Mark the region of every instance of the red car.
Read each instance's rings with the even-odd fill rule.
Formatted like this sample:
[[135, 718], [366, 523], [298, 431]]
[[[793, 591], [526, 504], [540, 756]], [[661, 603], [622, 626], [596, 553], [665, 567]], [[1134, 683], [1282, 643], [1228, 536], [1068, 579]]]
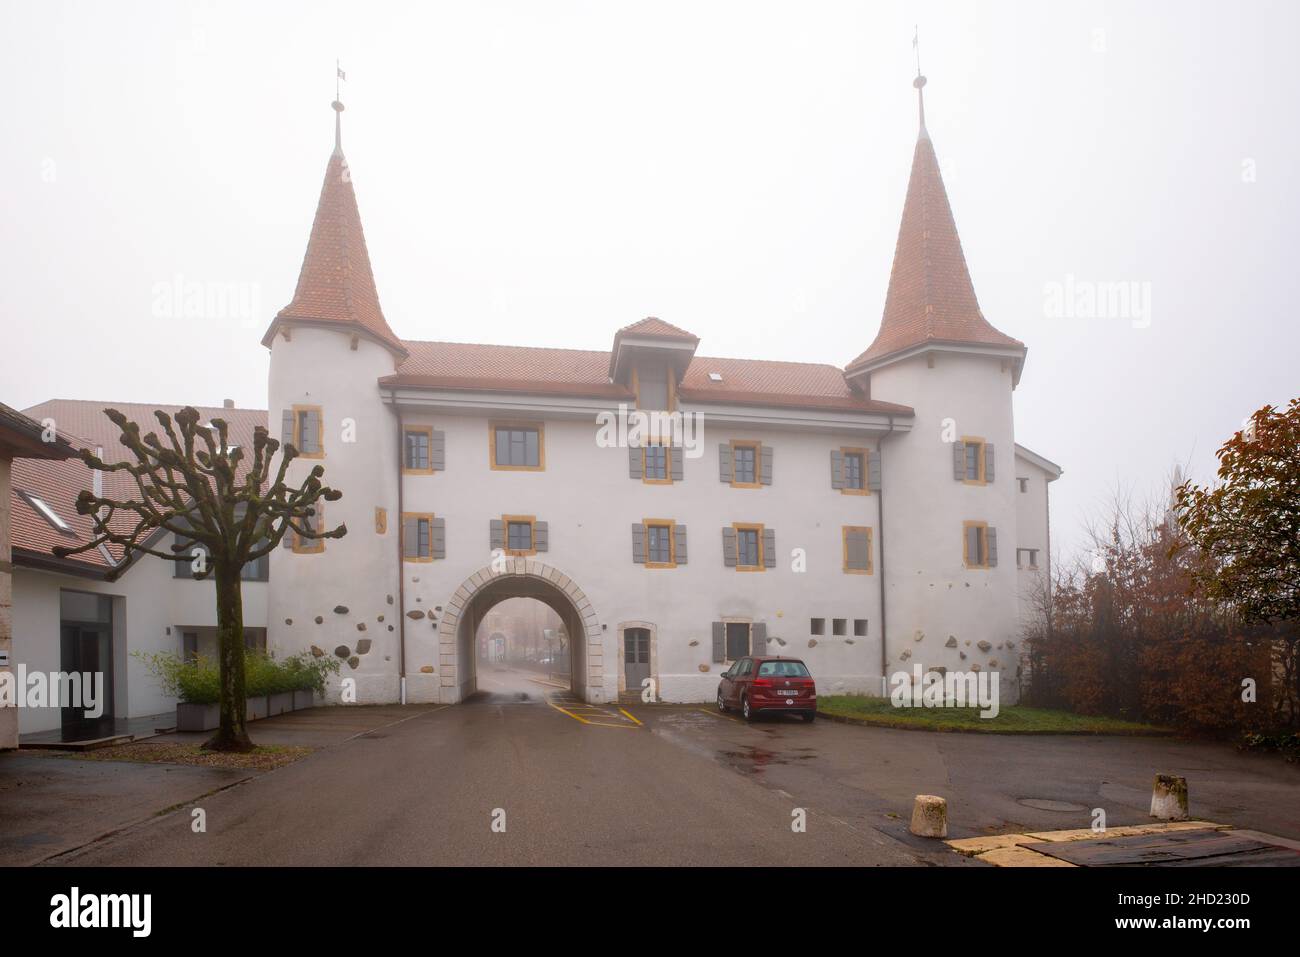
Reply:
[[730, 669], [722, 674], [717, 693], [717, 707], [723, 714], [737, 707], [747, 721], [753, 721], [761, 712], [798, 714], [808, 723], [816, 719], [817, 699], [815, 682], [805, 664], [800, 659], [781, 657], [744, 657], [735, 662]]

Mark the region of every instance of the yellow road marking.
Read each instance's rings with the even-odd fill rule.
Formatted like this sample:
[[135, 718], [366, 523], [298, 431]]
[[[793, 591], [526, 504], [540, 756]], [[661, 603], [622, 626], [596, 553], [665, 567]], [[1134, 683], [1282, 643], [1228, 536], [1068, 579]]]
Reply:
[[[596, 719], [618, 719], [618, 715], [607, 709], [577, 700], [571, 695], [554, 694], [546, 697], [547, 705], [585, 725], [598, 727], [621, 728], [629, 728], [644, 727], [641, 722], [620, 707], [619, 711], [634, 724], [613, 723]], [[555, 702], [559, 700], [570, 707], [563, 707]]]
[[704, 708], [698, 708], [697, 711], [708, 715], [737, 723], [743, 723], [737, 719], [725, 714], [712, 710]]
[[620, 707], [619, 711], [638, 726], [642, 726], [642, 722], [641, 722], [628, 712], [624, 709]]

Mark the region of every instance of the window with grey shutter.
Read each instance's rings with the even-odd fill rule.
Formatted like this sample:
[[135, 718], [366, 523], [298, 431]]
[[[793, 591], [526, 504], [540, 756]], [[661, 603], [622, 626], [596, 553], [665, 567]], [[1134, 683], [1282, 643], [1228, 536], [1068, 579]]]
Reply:
[[765, 445], [761, 447], [761, 461], [760, 476], [761, 484], [766, 485], [771, 485], [773, 480], [773, 464], [774, 450], [770, 447]]
[[682, 445], [676, 444], [671, 447], [670, 452], [670, 459], [671, 477], [674, 482], [682, 481], [684, 477], [684, 451]]
[[727, 567], [736, 567], [738, 562], [737, 545], [737, 532], [735, 528], [729, 526], [722, 528], [724, 565]]
[[641, 523], [632, 523], [632, 545], [633, 559], [634, 563], [645, 563], [645, 526]]
[[413, 559], [421, 557], [420, 548], [420, 519], [413, 517], [403, 518], [402, 525], [402, 535], [403, 557], [407, 559]]
[[490, 550], [505, 549], [505, 531], [503, 520], [494, 519], [490, 521]]
[[682, 565], [687, 563], [687, 532], [686, 525], [674, 525], [674, 538], [675, 560], [678, 565]]
[[736, 530], [737, 548], [737, 566], [747, 569], [761, 567], [760, 543], [759, 530], [755, 528], [741, 528]]
[[433, 471], [444, 471], [446, 467], [446, 441], [445, 432], [440, 430], [434, 430], [431, 435], [430, 456], [430, 463]]
[[446, 559], [446, 541], [445, 518], [437, 517], [432, 520], [431, 532], [432, 558], [437, 559]]
[[755, 656], [761, 656], [767, 654], [767, 637], [766, 624], [763, 622], [755, 622], [751, 624], [750, 631], [752, 649], [751, 654]]
[[644, 478], [649, 481], [668, 481], [670, 477], [669, 452], [667, 446], [657, 443], [649, 443], [644, 448]]
[[629, 456], [628, 462], [629, 478], [639, 480], [643, 478], [643, 463], [644, 453], [642, 448], [638, 446], [629, 446], [628, 450]]
[[544, 552], [548, 551], [549, 537], [549, 527], [547, 522], [543, 521], [536, 521], [533, 525], [533, 547], [536, 552]]
[[966, 450], [965, 443], [961, 441], [957, 441], [953, 443], [953, 478], [958, 481], [964, 481], [966, 478]]
[[291, 408], [283, 410], [282, 417], [282, 430], [281, 445], [282, 447], [293, 443], [294, 437], [294, 413]]
[[647, 524], [646, 529], [646, 550], [648, 562], [656, 564], [670, 564], [672, 560], [672, 526], [659, 524]]
[[848, 528], [844, 530], [845, 562], [845, 569], [849, 571], [870, 571], [870, 534], [866, 529], [858, 528]]
[[987, 563], [989, 567], [997, 567], [997, 542], [996, 529], [992, 527], [986, 528], [987, 556]]
[[720, 621], [716, 621], [712, 623], [712, 661], [716, 663], [722, 663], [726, 661], [726, 636], [725, 623]]
[[286, 530], [282, 538], [281, 545], [284, 548], [292, 548], [294, 543], [295, 533], [290, 525], [286, 521]]
[[877, 492], [881, 490], [882, 473], [881, 460], [881, 453], [878, 451], [869, 451], [868, 480], [868, 490]]
[[431, 440], [430, 433], [422, 429], [404, 430], [404, 469], [422, 471], [430, 469], [430, 450]]
[[726, 443], [720, 443], [719, 448], [719, 473], [720, 481], [726, 483], [731, 483], [733, 480], [733, 467], [732, 450], [730, 444]]
[[995, 476], [994, 463], [994, 445], [986, 443], [984, 446], [984, 474], [983, 478], [987, 482], [993, 481]]
[[321, 424], [320, 411], [315, 409], [298, 410], [297, 417], [298, 449], [305, 455], [316, 455], [322, 451], [319, 440]]
[[774, 529], [766, 528], [763, 532], [763, 560], [764, 566], [769, 568], [775, 567], [776, 561], [776, 553], [775, 534]]
[[831, 487], [835, 490], [840, 490], [844, 488], [844, 454], [839, 450], [832, 450], [830, 453], [831, 467]]

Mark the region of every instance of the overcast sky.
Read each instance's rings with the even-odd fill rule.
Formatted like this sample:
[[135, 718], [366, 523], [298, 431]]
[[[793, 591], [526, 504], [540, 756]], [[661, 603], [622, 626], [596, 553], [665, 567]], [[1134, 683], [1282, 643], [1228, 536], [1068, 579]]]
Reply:
[[[1116, 487], [1151, 493], [1175, 462], [1209, 479], [1217, 446], [1255, 408], [1299, 395], [1300, 73], [1294, 52], [1300, 3], [1248, 3], [475, 2], [471, 3], [81, 3], [0, 1], [0, 264], [0, 400], [22, 408], [52, 397], [266, 407], [267, 356], [259, 336], [293, 292], [333, 135], [334, 58], [344, 64], [344, 140], [388, 322], [401, 337], [607, 349], [617, 326], [654, 314], [701, 336], [700, 354], [847, 363], [873, 340], [881, 314], [916, 131], [912, 32], [919, 23], [929, 123], [984, 314], [1030, 349], [1015, 401], [1017, 440], [1065, 467], [1052, 492], [1055, 541], [1075, 548], [1081, 524]], [[158, 290], [180, 282], [235, 289], [254, 308], [223, 316], [169, 316]], [[1119, 317], [1054, 315], [1052, 292], [1131, 282], [1140, 297]]]

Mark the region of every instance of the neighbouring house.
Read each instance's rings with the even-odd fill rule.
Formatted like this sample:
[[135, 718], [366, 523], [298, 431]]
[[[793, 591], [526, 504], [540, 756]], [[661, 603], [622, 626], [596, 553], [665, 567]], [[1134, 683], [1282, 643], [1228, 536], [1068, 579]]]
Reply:
[[[341, 104], [335, 103], [335, 137], [295, 293], [262, 337], [270, 353], [268, 411], [201, 409], [229, 419], [246, 439], [259, 421], [303, 453], [288, 469], [291, 484], [318, 465], [343, 496], [316, 519], [324, 528], [346, 523], [346, 538], [324, 541], [289, 534], [244, 591], [246, 620], [279, 655], [309, 650], [338, 654], [361, 702], [458, 702], [475, 691], [476, 636], [495, 605], [513, 596], [540, 600], [560, 616], [574, 693], [594, 703], [643, 693], [668, 701], [711, 701], [720, 671], [755, 654], [782, 654], [804, 658], [824, 691], [882, 692], [891, 673], [912, 668], [996, 673], [1005, 702], [1018, 694], [1022, 620], [1048, 573], [1048, 486], [1062, 470], [1014, 440], [1013, 396], [1026, 360], [1026, 345], [994, 328], [980, 310], [922, 111], [882, 321], [873, 341], [845, 365], [707, 357], [694, 334], [655, 317], [618, 328], [608, 351], [402, 340], [380, 307], [350, 170], [341, 147]], [[15, 645], [47, 668], [57, 665], [68, 634], [96, 635], [98, 660], [112, 663], [117, 710], [145, 715], [169, 706], [128, 650], [201, 651], [213, 640], [213, 589], [154, 558], [128, 562], [112, 552], [58, 562], [48, 547], [88, 533], [70, 504], [89, 478], [80, 463], [40, 464], [15, 475], [16, 589], [22, 596]], [[97, 404], [52, 402], [28, 411], [106, 448], [116, 441]], [[655, 412], [661, 421], [636, 438], [608, 425]], [[153, 407], [118, 406], [143, 425]]]

